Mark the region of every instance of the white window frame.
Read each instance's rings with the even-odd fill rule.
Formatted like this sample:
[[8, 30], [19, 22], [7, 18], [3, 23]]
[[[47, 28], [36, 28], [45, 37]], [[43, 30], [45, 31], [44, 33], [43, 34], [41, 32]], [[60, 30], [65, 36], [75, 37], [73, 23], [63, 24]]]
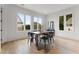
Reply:
[[[29, 23], [30, 27], [30, 29], [31, 31], [31, 24], [32, 26], [31, 22], [32, 24], [31, 20], [32, 22], [32, 16], [28, 15], [25, 15], [25, 24], [26, 26], [26, 16], [29, 16], [30, 18], [30, 25]], [[27, 31], [30, 31], [28, 30], [26, 30], [26, 28], [24, 26], [26, 32]]]
[[42, 19], [41, 22], [41, 25], [43, 25], [42, 21], [43, 22], [43, 18], [39, 17], [35, 17], [33, 18], [37, 18], [37, 29], [32, 28], [35, 30], [39, 30], [39, 25], [38, 22], [39, 24], [39, 19]]
[[[24, 30], [23, 31], [19, 31], [18, 28], [18, 27], [17, 24], [18, 26], [17, 22], [19, 21], [16, 21], [16, 26], [17, 28], [16, 28], [18, 32], [22, 32], [29, 31], [28, 29], [27, 31], [25, 27], [26, 23], [26, 16], [30, 16], [31, 21], [30, 22], [32, 21], [32, 16], [25, 14], [19, 12], [19, 13], [16, 14], [16, 20], [18, 16], [18, 14], [20, 14], [24, 15]], [[30, 25], [30, 31], [31, 29], [31, 23]]]

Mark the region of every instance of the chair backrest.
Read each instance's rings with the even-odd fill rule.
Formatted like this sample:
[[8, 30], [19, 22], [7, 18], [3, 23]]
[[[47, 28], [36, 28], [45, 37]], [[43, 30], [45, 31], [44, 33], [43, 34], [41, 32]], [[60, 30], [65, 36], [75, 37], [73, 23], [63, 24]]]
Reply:
[[33, 33], [29, 32], [28, 31], [28, 36], [32, 37], [33, 35]]
[[40, 38], [42, 39], [47, 40], [49, 39], [49, 34], [47, 33], [41, 34], [44, 35]]
[[[48, 33], [52, 36], [55, 36], [55, 30], [56, 29], [47, 29], [47, 31], [52, 31]], [[54, 32], [52, 32], [53, 30]]]

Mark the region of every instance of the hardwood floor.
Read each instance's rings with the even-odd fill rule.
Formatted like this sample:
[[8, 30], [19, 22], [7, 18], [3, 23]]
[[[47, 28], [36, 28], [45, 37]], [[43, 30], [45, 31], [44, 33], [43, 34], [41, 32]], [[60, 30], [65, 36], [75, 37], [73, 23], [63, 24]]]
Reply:
[[[32, 45], [30, 46], [27, 39], [21, 39], [23, 40], [19, 40], [5, 43], [1, 45], [1, 50], [2, 52], [0, 53], [5, 54], [45, 54], [44, 50], [42, 50], [38, 51], [34, 43], [30, 44]], [[55, 41], [54, 48], [53, 46], [47, 54], [78, 54], [79, 52], [79, 41], [75, 40], [67, 39], [59, 37], [55, 37]]]

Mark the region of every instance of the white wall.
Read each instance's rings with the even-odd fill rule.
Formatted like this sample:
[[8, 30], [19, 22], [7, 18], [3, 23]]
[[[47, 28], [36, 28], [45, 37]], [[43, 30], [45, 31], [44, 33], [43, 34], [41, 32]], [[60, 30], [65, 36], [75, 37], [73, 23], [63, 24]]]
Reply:
[[[21, 7], [19, 7], [15, 5], [4, 5], [4, 7], [3, 7], [3, 40], [2, 40], [2, 43], [7, 42], [8, 41], [16, 40], [17, 39], [23, 38], [27, 36], [27, 33], [29, 31], [19, 32], [17, 31], [17, 27], [16, 26], [17, 24], [16, 23], [17, 23], [16, 14], [17, 12], [20, 12], [23, 13], [27, 15], [27, 14], [32, 16], [32, 22], [33, 22], [33, 16], [39, 16], [42, 17], [45, 20], [45, 16], [41, 14], [38, 14], [38, 13], [28, 10]], [[32, 23], [31, 30], [32, 30], [33, 27], [33, 23]], [[43, 23], [44, 25], [46, 25]], [[44, 22], [46, 22], [44, 21]]]
[[[16, 25], [17, 22], [16, 17], [16, 13], [19, 12], [30, 15], [32, 16], [32, 22], [31, 31], [33, 27], [33, 16], [38, 16], [42, 17], [44, 20], [43, 19], [44, 28], [45, 30], [48, 26], [48, 21], [52, 21], [53, 20], [55, 24], [56, 35], [59, 36], [65, 37], [73, 39], [79, 39], [79, 25], [78, 27], [79, 23], [79, 19], [78, 21], [79, 17], [79, 6], [73, 7], [66, 9], [64, 9], [60, 11], [53, 13], [46, 17], [45, 15], [39, 14], [35, 12], [31, 11], [27, 9], [22, 8], [15, 5], [4, 5], [3, 10], [3, 38], [2, 43], [14, 40], [26, 37], [27, 36], [27, 32], [29, 31], [19, 32], [18, 32], [16, 28], [18, 27], [16, 27], [17, 23]], [[71, 32], [65, 31], [67, 30], [61, 31], [59, 29], [59, 16], [63, 15], [66, 16], [64, 15], [69, 14], [72, 13], [73, 19], [72, 17], [73, 23], [73, 31]]]
[[[49, 15], [48, 15], [47, 19], [49, 20], [47, 21], [54, 21], [55, 25], [56, 35], [59, 36], [68, 38], [73, 39], [78, 39], [79, 41], [79, 5], [75, 6], [74, 6], [70, 8], [64, 9], [60, 11], [53, 13]], [[64, 16], [68, 14], [69, 14], [72, 13], [72, 21], [73, 27], [73, 31], [71, 32], [66, 31], [66, 25], [63, 26], [65, 26], [64, 30], [65, 29], [64, 31], [60, 31], [59, 28], [59, 16], [65, 15]], [[66, 18], [65, 18], [64, 22], [67, 23], [65, 22]]]

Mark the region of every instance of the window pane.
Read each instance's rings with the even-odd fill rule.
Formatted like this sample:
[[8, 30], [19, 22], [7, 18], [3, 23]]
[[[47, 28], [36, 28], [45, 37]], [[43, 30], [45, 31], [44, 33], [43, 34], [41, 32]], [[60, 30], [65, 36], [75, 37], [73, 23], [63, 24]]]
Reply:
[[72, 29], [72, 14], [68, 14], [67, 16], [66, 14], [66, 29], [69, 31], [73, 30]]
[[41, 30], [42, 26], [42, 18], [36, 17], [34, 17], [34, 29], [36, 29]]
[[34, 29], [37, 29], [37, 25], [38, 19], [37, 17], [34, 17]]
[[37, 22], [34, 22], [34, 29], [37, 29]]
[[23, 31], [24, 29], [24, 14], [18, 13], [17, 14], [17, 23], [18, 31]]
[[17, 19], [17, 21], [23, 23], [24, 25], [24, 14], [18, 13], [17, 14], [17, 15], [19, 19]]
[[38, 25], [38, 30], [41, 30], [42, 26], [39, 22]]
[[41, 30], [42, 26], [42, 18], [39, 18], [38, 21], [38, 30]]
[[27, 15], [25, 17], [25, 28], [26, 30], [30, 30], [31, 22], [31, 16]]
[[42, 24], [42, 20], [43, 19], [39, 18], [38, 23]]
[[59, 30], [64, 30], [64, 16], [59, 16]]
[[36, 17], [34, 17], [34, 22], [38, 22], [38, 18]]
[[26, 15], [26, 23], [24, 24], [26, 24], [29, 25], [27, 24], [31, 25], [31, 16]]
[[54, 29], [54, 22], [52, 21], [50, 21], [50, 27], [48, 28], [53, 29]]

